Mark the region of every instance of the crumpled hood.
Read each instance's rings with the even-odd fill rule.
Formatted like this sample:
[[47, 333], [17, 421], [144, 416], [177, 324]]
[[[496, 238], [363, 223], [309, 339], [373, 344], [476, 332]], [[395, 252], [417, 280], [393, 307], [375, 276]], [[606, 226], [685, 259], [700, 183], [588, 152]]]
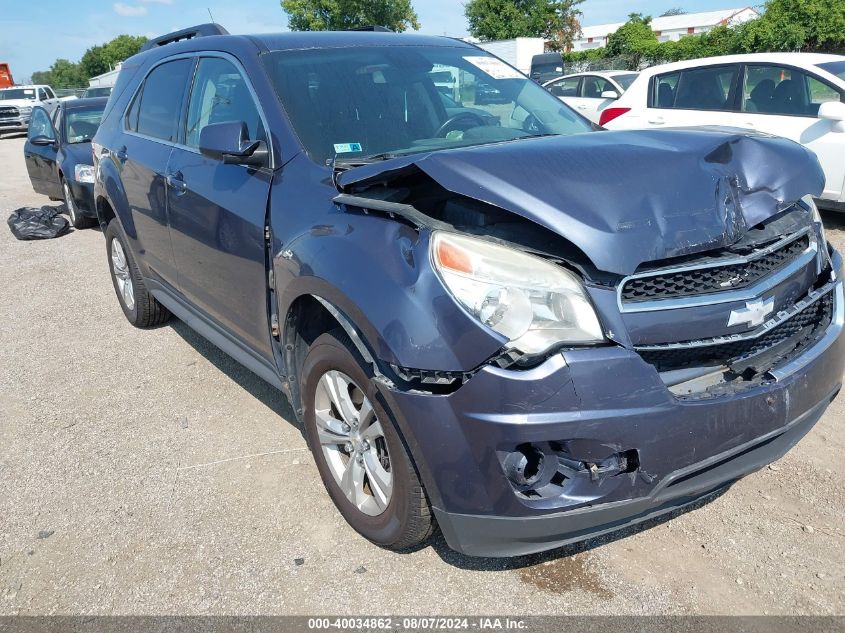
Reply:
[[549, 137], [426, 153], [398, 158], [350, 170], [340, 175], [338, 185], [348, 191], [351, 186], [387, 181], [416, 167], [452, 193], [480, 200], [525, 217], [567, 238], [585, 253], [598, 269], [627, 276], [643, 263], [727, 246], [741, 239], [746, 230], [804, 196], [821, 194], [825, 176], [814, 154], [795, 142], [757, 133], [721, 128], [698, 128], [588, 133], [565, 137]]

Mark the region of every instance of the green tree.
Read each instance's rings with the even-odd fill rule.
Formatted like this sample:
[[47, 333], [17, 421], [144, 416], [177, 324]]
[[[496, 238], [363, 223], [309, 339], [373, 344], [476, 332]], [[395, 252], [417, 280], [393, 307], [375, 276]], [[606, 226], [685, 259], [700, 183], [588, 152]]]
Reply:
[[658, 49], [658, 40], [651, 27], [651, 17], [636, 13], [629, 14], [629, 20], [615, 32], [608, 37], [606, 52], [607, 57], [617, 57], [623, 59], [627, 68], [631, 70], [638, 70], [644, 60], [651, 60]]
[[682, 8], [678, 7], [674, 7], [669, 9], [662, 13], [659, 17], [666, 17], [675, 16], [686, 15], [688, 12]]
[[507, 39], [519, 37], [544, 37], [549, 43], [551, 49], [558, 50], [566, 50], [581, 33], [580, 22], [581, 11], [577, 8], [584, 0], [469, 0], [465, 6], [465, 15], [468, 20], [468, 29], [471, 35], [485, 41]]
[[141, 36], [121, 35], [104, 44], [91, 47], [84, 54], [80, 62], [80, 66], [87, 78], [99, 75], [109, 71], [118, 63], [138, 53], [148, 38]]
[[409, 28], [416, 30], [421, 26], [410, 0], [281, 0], [281, 6], [289, 17], [289, 27], [295, 31], [341, 30], [369, 26], [382, 26], [401, 33]]
[[81, 70], [79, 64], [70, 61], [66, 59], [58, 59], [53, 63], [48, 71], [41, 71], [32, 73], [32, 82], [36, 84], [46, 84], [56, 88], [73, 88], [84, 87], [87, 83], [87, 78]]

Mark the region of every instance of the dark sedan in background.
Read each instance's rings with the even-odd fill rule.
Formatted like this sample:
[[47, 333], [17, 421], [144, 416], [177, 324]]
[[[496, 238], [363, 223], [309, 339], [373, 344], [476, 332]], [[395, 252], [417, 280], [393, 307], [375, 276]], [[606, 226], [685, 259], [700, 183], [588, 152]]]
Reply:
[[76, 229], [92, 227], [96, 222], [93, 193], [94, 172], [91, 148], [91, 140], [98, 129], [108, 98], [93, 98], [62, 101], [52, 114], [37, 106], [33, 111], [24, 152], [28, 172], [34, 190], [55, 200], [63, 200], [71, 222]]

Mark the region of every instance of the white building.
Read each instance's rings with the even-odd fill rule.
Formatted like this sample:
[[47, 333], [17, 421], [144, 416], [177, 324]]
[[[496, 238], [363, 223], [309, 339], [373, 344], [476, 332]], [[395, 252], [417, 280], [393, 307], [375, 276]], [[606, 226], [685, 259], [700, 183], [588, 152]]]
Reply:
[[93, 77], [89, 79], [89, 87], [110, 87], [115, 85], [119, 73], [122, 66], [122, 62], [119, 62], [114, 69], [103, 74]]
[[[482, 42], [474, 41], [481, 48], [497, 56], [527, 75], [530, 71], [533, 56], [544, 53], [545, 42], [543, 38], [518, 37], [514, 39]], [[467, 41], [471, 41], [468, 37]]]
[[[698, 13], [692, 13], [674, 16], [657, 17], [652, 20], [651, 25], [659, 41], [676, 41], [688, 35], [701, 34], [711, 30], [718, 26], [734, 26], [760, 17], [758, 12], [750, 7], [745, 7]], [[581, 37], [573, 42], [572, 51], [582, 51], [606, 46], [608, 37], [625, 23], [608, 24], [582, 27]]]

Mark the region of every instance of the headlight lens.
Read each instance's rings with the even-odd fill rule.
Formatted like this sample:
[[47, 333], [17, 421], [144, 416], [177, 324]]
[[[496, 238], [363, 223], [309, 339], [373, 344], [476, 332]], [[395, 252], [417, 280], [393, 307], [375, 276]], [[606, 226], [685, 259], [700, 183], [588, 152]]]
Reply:
[[31, 114], [33, 108], [30, 106], [23, 106], [18, 108], [20, 114], [23, 115], [27, 115]]
[[802, 198], [802, 202], [804, 206], [812, 211], [813, 217], [813, 222], [817, 225], [818, 233], [822, 243], [822, 245], [826, 250], [827, 242], [823, 221], [818, 208], [812, 196], [808, 195]]
[[449, 292], [479, 321], [508, 339], [510, 347], [529, 355], [541, 354], [557, 344], [586, 345], [602, 343], [605, 339], [595, 311], [579, 279], [568, 271], [537, 257], [479, 239], [437, 231], [432, 238], [432, 261]]
[[75, 165], [75, 181], [82, 183], [94, 183], [94, 167], [89, 165]]

